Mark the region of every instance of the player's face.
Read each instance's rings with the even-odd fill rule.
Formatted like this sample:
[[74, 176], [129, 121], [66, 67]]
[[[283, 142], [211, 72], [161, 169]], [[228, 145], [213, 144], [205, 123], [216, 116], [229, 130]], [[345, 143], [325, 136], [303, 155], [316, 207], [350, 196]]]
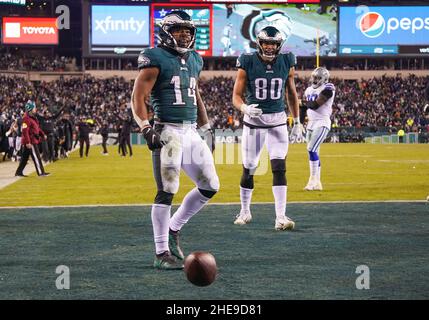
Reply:
[[186, 27], [179, 27], [181, 26], [173, 28], [170, 32], [174, 38], [177, 42], [178, 46], [184, 48], [188, 48], [189, 45], [192, 39], [192, 34], [190, 29]]
[[261, 45], [263, 52], [267, 55], [274, 55], [276, 51], [278, 48], [278, 44], [274, 42], [262, 42]]

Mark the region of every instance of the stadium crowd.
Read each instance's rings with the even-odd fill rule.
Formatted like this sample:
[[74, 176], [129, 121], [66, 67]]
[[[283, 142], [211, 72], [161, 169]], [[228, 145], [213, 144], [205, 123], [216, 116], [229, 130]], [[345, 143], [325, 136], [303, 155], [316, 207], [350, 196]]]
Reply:
[[3, 52], [0, 56], [0, 70], [23, 71], [67, 71], [76, 71], [76, 58], [62, 56], [50, 57], [39, 55], [34, 55], [29, 56], [25, 55], [20, 56], [16, 56], [10, 53]]
[[[102, 127], [110, 133], [120, 133], [125, 121], [130, 121], [131, 111], [129, 104], [133, 83], [118, 77], [107, 79], [97, 79], [86, 75], [81, 78], [62, 79], [52, 82], [27, 82], [23, 78], [0, 76], [0, 152], [6, 150], [13, 141], [10, 137], [19, 136], [19, 124], [23, 114], [25, 103], [29, 100], [34, 100], [38, 108], [41, 121], [48, 120], [54, 123], [53, 133], [57, 145], [54, 159], [66, 155], [71, 148], [71, 138], [77, 137], [78, 123], [90, 121], [90, 131], [97, 134]], [[429, 108], [423, 98], [423, 92], [428, 78], [412, 76], [403, 78], [399, 77], [386, 77], [357, 81], [331, 80], [337, 86], [332, 118], [332, 132], [340, 133], [344, 130], [352, 129], [358, 133], [342, 139], [344, 141], [363, 141], [362, 132], [375, 132], [379, 131], [395, 133], [400, 129], [410, 132], [417, 132], [427, 137], [429, 130]], [[235, 130], [242, 127], [242, 115], [232, 105], [232, 90], [234, 82], [232, 78], [216, 77], [200, 82], [200, 89], [213, 128]], [[296, 87], [300, 98], [308, 84], [308, 79], [296, 79]], [[137, 132], [139, 127], [134, 123], [132, 127], [127, 127], [128, 132]]]

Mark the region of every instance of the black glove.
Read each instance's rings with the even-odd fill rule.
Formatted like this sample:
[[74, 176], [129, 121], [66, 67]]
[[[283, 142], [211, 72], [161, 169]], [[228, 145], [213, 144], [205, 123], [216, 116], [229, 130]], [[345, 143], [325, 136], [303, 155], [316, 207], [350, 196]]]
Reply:
[[148, 127], [143, 128], [142, 132], [145, 139], [150, 150], [153, 151], [153, 150], [162, 148], [164, 144], [160, 136], [151, 126], [146, 126]]
[[213, 153], [215, 149], [215, 145], [216, 141], [215, 138], [215, 134], [214, 130], [210, 128], [204, 132], [203, 131], [204, 136], [204, 140], [205, 140], [208, 146], [212, 153]]

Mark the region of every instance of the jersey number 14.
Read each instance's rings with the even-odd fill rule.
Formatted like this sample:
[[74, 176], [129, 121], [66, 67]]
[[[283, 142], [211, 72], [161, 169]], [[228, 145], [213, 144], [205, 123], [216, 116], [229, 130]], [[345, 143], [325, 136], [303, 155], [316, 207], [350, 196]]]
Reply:
[[[181, 86], [181, 81], [180, 76], [173, 76], [171, 82], [169, 83], [174, 85], [175, 99], [177, 100], [172, 104], [175, 105], [186, 105], [186, 104], [183, 100]], [[193, 104], [196, 105], [196, 80], [194, 77], [190, 77], [190, 79], [188, 91], [188, 96], [193, 99]]]

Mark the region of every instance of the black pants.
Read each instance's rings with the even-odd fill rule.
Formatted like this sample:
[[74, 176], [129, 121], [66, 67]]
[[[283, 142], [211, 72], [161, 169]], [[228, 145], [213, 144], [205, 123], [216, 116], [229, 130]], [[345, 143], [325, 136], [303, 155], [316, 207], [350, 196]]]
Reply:
[[102, 140], [103, 153], [106, 154], [108, 153], [107, 146], [107, 144], [108, 136], [104, 136], [103, 135]]
[[126, 156], [127, 150], [127, 145], [128, 147], [130, 152], [130, 156], [133, 156], [132, 149], [130, 141], [130, 135], [125, 135], [127, 136], [121, 136], [120, 139], [120, 146], [122, 153], [123, 156]]
[[40, 176], [40, 175], [45, 173], [43, 165], [41, 159], [39, 151], [37, 145], [32, 145], [32, 147], [28, 148], [24, 145], [22, 145], [22, 154], [20, 163], [16, 171], [16, 174], [22, 175], [24, 169], [27, 164], [28, 160], [31, 154], [31, 156], [33, 161], [38, 175]]
[[47, 140], [43, 140], [40, 144], [42, 149], [42, 155], [43, 161], [48, 162], [49, 160], [49, 149]]
[[49, 134], [47, 135], [48, 153], [48, 159], [49, 161], [53, 161], [55, 157], [55, 138], [54, 134]]
[[79, 138], [80, 148], [79, 153], [80, 151], [80, 157], [83, 157], [83, 152], [84, 142], [86, 145], [85, 153], [86, 157], [88, 157], [90, 145], [89, 138], [89, 136], [85, 136], [87, 137], [81, 137]]

